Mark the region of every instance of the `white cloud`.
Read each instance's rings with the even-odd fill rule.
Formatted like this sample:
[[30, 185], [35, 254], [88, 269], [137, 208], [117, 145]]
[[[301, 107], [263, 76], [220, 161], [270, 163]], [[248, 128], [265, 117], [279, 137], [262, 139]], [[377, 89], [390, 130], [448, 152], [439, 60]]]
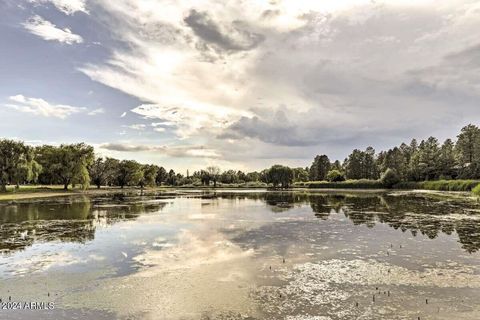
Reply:
[[121, 152], [152, 152], [161, 153], [173, 157], [205, 158], [217, 158], [221, 156], [217, 150], [200, 145], [169, 146], [163, 146], [141, 145], [125, 143], [105, 143], [100, 145], [99, 144], [99, 149]]
[[23, 25], [28, 31], [46, 40], [51, 41], [57, 41], [68, 44], [81, 43], [83, 42], [83, 38], [79, 35], [72, 33], [70, 29], [67, 28], [61, 29], [57, 27], [49, 21], [45, 20], [41, 17], [36, 15], [27, 20]]
[[86, 1], [84, 0], [29, 0], [30, 3], [39, 4], [51, 3], [52, 4], [59, 10], [63, 12], [68, 15], [72, 15], [77, 12], [81, 12], [86, 13], [88, 14], [88, 10], [86, 8]]
[[141, 131], [145, 130], [146, 126], [145, 124], [133, 124], [129, 125], [124, 125], [123, 127], [132, 129], [133, 130], [137, 130]]
[[98, 114], [102, 114], [106, 112], [105, 111], [103, 108], [97, 108], [99, 109], [95, 109], [87, 113], [87, 115], [93, 116]]
[[54, 117], [64, 119], [70, 116], [70, 115], [86, 111], [86, 108], [76, 107], [71, 106], [67, 105], [56, 104], [52, 104], [42, 99], [26, 97], [22, 95], [17, 95], [13, 96], [10, 96], [9, 99], [13, 103], [6, 104], [7, 107], [17, 110], [21, 112], [29, 113], [46, 117]]
[[[106, 13], [106, 21], [117, 39], [128, 44], [128, 48], [113, 48], [109, 60], [102, 64], [86, 65], [79, 69], [92, 79], [139, 98], [143, 103], [130, 111], [157, 124], [154, 128], [170, 127], [178, 137], [170, 142], [202, 143], [209, 149], [220, 150], [231, 159], [248, 156], [310, 159], [318, 152], [333, 152], [342, 157], [354, 147], [362, 148], [372, 144], [378, 148], [393, 145], [412, 138], [445, 131], [445, 125], [456, 129], [472, 115], [480, 118], [480, 112], [474, 109], [480, 99], [478, 73], [478, 64], [448, 58], [453, 52], [463, 52], [479, 43], [475, 32], [480, 26], [479, 6], [468, 1], [442, 1], [441, 6], [432, 0], [412, 1], [267, 1], [232, 1], [214, 5], [211, 0], [166, 2], [152, 0], [116, 1], [98, 0], [98, 4]], [[118, 25], [119, 18], [126, 22]]]

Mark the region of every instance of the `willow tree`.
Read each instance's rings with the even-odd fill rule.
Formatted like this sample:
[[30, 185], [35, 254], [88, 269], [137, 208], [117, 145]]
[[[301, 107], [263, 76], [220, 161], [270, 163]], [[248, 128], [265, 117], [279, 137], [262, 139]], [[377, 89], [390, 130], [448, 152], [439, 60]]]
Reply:
[[2, 139], [0, 142], [0, 192], [6, 192], [6, 184], [13, 183], [18, 186], [20, 183], [34, 181], [38, 176], [41, 167], [35, 162], [33, 153], [31, 148], [27, 146], [22, 142], [12, 140]]
[[273, 165], [266, 173], [266, 182], [272, 184], [275, 189], [279, 186], [283, 188], [288, 188], [291, 184], [293, 180], [294, 175], [292, 169], [286, 166], [278, 165]]
[[76, 144], [63, 144], [59, 146], [42, 146], [36, 149], [37, 159], [44, 169], [42, 173], [46, 176], [49, 183], [61, 183], [66, 191], [70, 184], [81, 184], [84, 189], [88, 188], [90, 181], [90, 177], [88, 169], [94, 162], [94, 148], [81, 142]]
[[142, 177], [139, 183], [139, 185], [143, 188], [144, 186], [148, 186], [152, 187], [156, 185], [156, 180], [157, 174], [159, 170], [159, 167], [155, 165], [143, 165], [141, 169], [142, 171]]
[[119, 162], [117, 174], [117, 183], [122, 189], [126, 186], [134, 186], [139, 185], [143, 177], [142, 165], [137, 162], [133, 160], [123, 160]]

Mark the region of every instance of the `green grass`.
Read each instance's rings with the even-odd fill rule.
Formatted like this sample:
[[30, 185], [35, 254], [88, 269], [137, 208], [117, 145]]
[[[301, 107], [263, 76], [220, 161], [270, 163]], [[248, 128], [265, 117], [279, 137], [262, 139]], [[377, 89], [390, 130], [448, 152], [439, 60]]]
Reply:
[[480, 184], [480, 180], [437, 180], [435, 181], [423, 181], [417, 182], [409, 181], [397, 183], [394, 187], [396, 189], [419, 189], [441, 191], [460, 191], [467, 192], [471, 191], [475, 188]]
[[[408, 190], [415, 189], [419, 189], [441, 191], [457, 191], [470, 192], [480, 184], [480, 180], [438, 180], [434, 181], [420, 181], [422, 182], [406, 181], [394, 184], [393, 189], [404, 189]], [[315, 181], [305, 182], [298, 182], [294, 184], [294, 187], [300, 187], [324, 189], [381, 189], [385, 188], [379, 180], [370, 180], [363, 179], [359, 180], [349, 180], [342, 182]], [[476, 189], [480, 197], [480, 186]]]
[[479, 184], [472, 189], [472, 194], [476, 196], [480, 196], [480, 184]]
[[299, 183], [294, 184], [295, 187], [302, 187], [324, 189], [384, 189], [383, 185], [380, 181], [376, 180], [361, 179], [359, 180], [350, 180], [338, 182], [318, 181], [314, 181]]
[[440, 180], [436, 181], [425, 181], [421, 183], [422, 189], [432, 190], [445, 191], [472, 191], [480, 182], [480, 181], [476, 180]]
[[17, 189], [15, 185], [10, 185], [8, 186], [7, 187], [7, 193], [16, 193], [29, 192], [27, 193], [35, 192], [39, 192], [50, 191], [55, 190], [53, 191], [63, 190], [63, 186], [61, 185], [22, 185]]

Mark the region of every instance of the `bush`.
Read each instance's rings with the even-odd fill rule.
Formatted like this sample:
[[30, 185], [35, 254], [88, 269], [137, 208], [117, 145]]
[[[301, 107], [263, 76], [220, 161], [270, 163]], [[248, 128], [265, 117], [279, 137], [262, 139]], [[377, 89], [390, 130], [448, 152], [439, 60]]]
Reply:
[[391, 188], [396, 184], [400, 182], [400, 179], [398, 175], [395, 170], [388, 168], [382, 175], [380, 180], [383, 185], [388, 188]]
[[393, 186], [394, 189], [403, 189], [407, 190], [418, 189], [422, 189], [421, 184], [421, 182], [409, 181], [401, 181]]
[[345, 178], [343, 174], [339, 171], [334, 169], [334, 170], [329, 171], [327, 175], [327, 180], [331, 182], [336, 182], [345, 181]]

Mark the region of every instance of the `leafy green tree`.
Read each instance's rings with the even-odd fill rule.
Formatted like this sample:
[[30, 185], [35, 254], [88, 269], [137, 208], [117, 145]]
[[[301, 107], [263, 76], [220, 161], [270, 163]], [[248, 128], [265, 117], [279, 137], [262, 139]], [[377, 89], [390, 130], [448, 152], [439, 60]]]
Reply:
[[34, 175], [38, 171], [40, 167], [33, 159], [33, 153], [31, 148], [27, 146], [22, 142], [4, 139], [0, 140], [0, 192], [6, 192], [6, 185], [9, 183], [14, 183], [18, 186], [22, 182], [31, 181], [35, 179]]
[[331, 182], [337, 182], [344, 181], [345, 179], [344, 175], [338, 170], [336, 169], [332, 169], [334, 170], [330, 170], [327, 175], [327, 180]]
[[103, 159], [104, 158], [96, 158], [92, 164], [89, 169], [89, 173], [91, 178], [92, 183], [97, 186], [97, 190], [98, 189], [103, 185], [104, 185], [106, 181], [106, 177], [105, 163]]
[[48, 178], [49, 184], [60, 183], [64, 186], [64, 190], [67, 190], [70, 184], [78, 183], [81, 184], [84, 189], [88, 188], [90, 181], [90, 177], [88, 169], [94, 162], [94, 150], [92, 146], [87, 145], [84, 143], [79, 143], [75, 144], [63, 144], [57, 147], [55, 146], [43, 146], [36, 149], [36, 158], [43, 169], [42, 173]]
[[245, 181], [248, 182], [256, 182], [260, 181], [260, 174], [258, 172], [254, 171], [255, 172], [250, 172], [246, 174], [246, 178]]
[[141, 187], [147, 186], [152, 187], [156, 185], [156, 179], [159, 168], [158, 166], [154, 165], [143, 165], [141, 169], [143, 174], [142, 173], [142, 178], [139, 183]]
[[236, 174], [237, 178], [237, 182], [240, 183], [246, 182], [246, 175], [243, 171], [239, 170], [238, 170]]
[[310, 181], [318, 181], [325, 180], [327, 174], [330, 169], [330, 161], [327, 155], [317, 155], [314, 159], [314, 160], [310, 168], [309, 177]]
[[332, 170], [336, 170], [342, 172], [343, 169], [342, 166], [341, 162], [338, 160], [335, 161], [335, 162], [331, 164], [330, 169]]
[[38, 183], [38, 180], [43, 168], [42, 167], [39, 163], [34, 160], [31, 163], [31, 175], [29, 175], [29, 182], [36, 184]]
[[266, 182], [272, 184], [274, 188], [280, 186], [283, 188], [288, 188], [291, 184], [293, 180], [293, 170], [290, 168], [285, 166], [279, 165], [273, 165], [266, 173]]
[[268, 175], [269, 169], [264, 169], [259, 173], [260, 179], [260, 181], [268, 184], [269, 183], [268, 180]]
[[143, 177], [142, 166], [137, 162], [133, 160], [123, 160], [118, 163], [117, 179], [116, 177], [117, 183], [122, 189], [126, 186], [134, 186], [139, 185]]
[[237, 172], [234, 170], [228, 170], [221, 173], [219, 179], [221, 183], [228, 184], [237, 183], [239, 179], [238, 180]]
[[214, 184], [214, 189], [216, 186], [217, 180], [218, 180], [220, 175], [221, 169], [216, 166], [210, 166], [206, 168], [206, 170]]
[[176, 185], [177, 176], [176, 175], [174, 170], [172, 169], [171, 169], [168, 174], [167, 179], [167, 184], [172, 186]]
[[205, 186], [209, 186], [210, 184], [210, 176], [206, 170], [199, 170], [201, 171], [196, 171], [194, 174], [194, 178], [201, 182], [200, 183], [200, 184]]
[[180, 173], [177, 173], [175, 179], [175, 185], [183, 185], [187, 183], [187, 181], [185, 177]]
[[396, 171], [390, 168], [388, 168], [382, 175], [380, 179], [382, 183], [385, 187], [390, 188], [401, 181], [400, 177], [399, 176]]
[[160, 167], [157, 172], [156, 177], [156, 184], [160, 186], [161, 185], [166, 182], [167, 178], [168, 178], [168, 174], [165, 169], [164, 167]]
[[293, 181], [296, 182], [305, 182], [309, 180], [309, 172], [303, 168], [301, 167], [297, 167], [299, 168], [293, 168]]
[[119, 168], [120, 160], [114, 158], [106, 157], [105, 161], [104, 162], [104, 169], [105, 173], [104, 177], [105, 181], [104, 180], [105, 185], [111, 186], [116, 185]]

